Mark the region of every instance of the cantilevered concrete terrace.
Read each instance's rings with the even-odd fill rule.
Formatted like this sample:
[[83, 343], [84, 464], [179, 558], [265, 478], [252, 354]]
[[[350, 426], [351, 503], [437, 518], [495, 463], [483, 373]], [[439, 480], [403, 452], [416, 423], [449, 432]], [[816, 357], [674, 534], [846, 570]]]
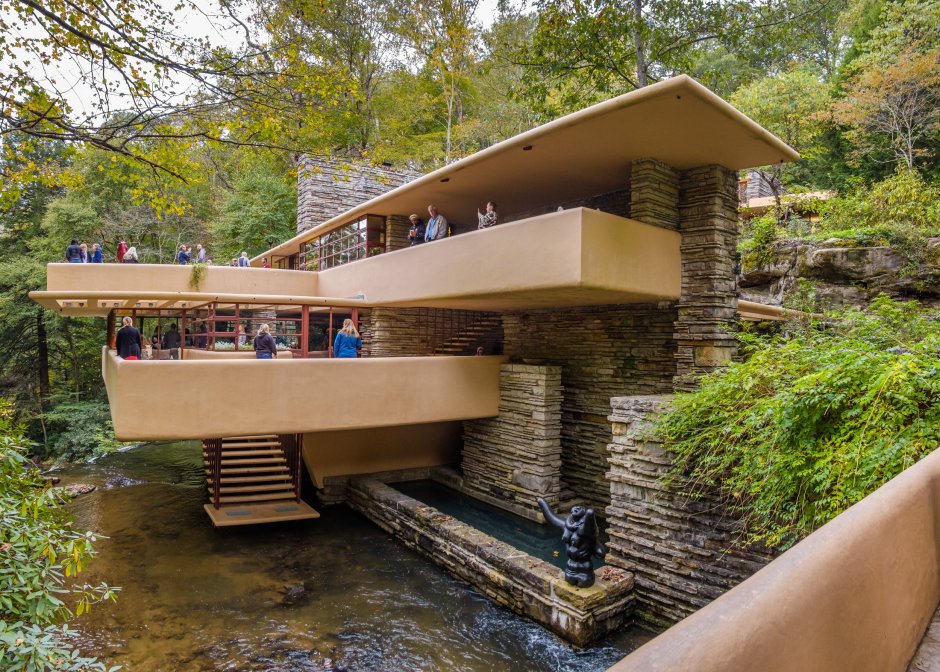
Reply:
[[124, 361], [105, 347], [102, 356], [102, 372], [108, 394], [115, 434], [119, 440], [168, 440], [258, 434], [260, 425], [270, 435], [426, 424], [496, 416], [498, 412], [500, 357], [445, 357], [255, 360], [219, 353], [213, 358], [186, 358], [175, 361]]
[[50, 264], [48, 268], [47, 290], [29, 294], [38, 302], [65, 315], [106, 315], [111, 308], [186, 310], [211, 301], [348, 306], [421, 306], [494, 310], [561, 306], [651, 302], [678, 299], [680, 287], [680, 236], [676, 232], [584, 207], [529, 218], [412, 248], [407, 248], [323, 271], [300, 272], [271, 269], [209, 267], [194, 288], [190, 267], [171, 265]]

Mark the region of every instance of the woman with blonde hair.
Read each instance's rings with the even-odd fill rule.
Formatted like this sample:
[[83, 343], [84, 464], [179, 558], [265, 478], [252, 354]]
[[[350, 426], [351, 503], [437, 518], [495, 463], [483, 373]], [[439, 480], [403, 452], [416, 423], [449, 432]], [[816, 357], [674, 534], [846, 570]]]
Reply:
[[137, 251], [135, 246], [131, 246], [124, 255], [123, 259], [123, 263], [131, 263], [135, 264], [139, 262]]
[[362, 340], [352, 320], [348, 318], [344, 320], [342, 329], [337, 332], [333, 345], [334, 357], [345, 358], [356, 358], [359, 351], [362, 345]]
[[270, 333], [270, 328], [268, 324], [262, 324], [259, 328], [256, 337], [254, 338], [253, 345], [257, 359], [274, 359], [277, 355], [277, 350], [275, 342]]

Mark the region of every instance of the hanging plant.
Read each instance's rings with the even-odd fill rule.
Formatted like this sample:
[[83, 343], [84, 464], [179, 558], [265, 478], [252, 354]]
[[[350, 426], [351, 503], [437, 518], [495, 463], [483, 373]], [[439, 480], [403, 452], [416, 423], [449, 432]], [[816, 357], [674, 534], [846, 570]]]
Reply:
[[198, 290], [201, 283], [205, 277], [206, 271], [208, 265], [205, 263], [200, 263], [198, 262], [191, 265], [191, 269], [189, 281], [189, 287], [194, 290]]

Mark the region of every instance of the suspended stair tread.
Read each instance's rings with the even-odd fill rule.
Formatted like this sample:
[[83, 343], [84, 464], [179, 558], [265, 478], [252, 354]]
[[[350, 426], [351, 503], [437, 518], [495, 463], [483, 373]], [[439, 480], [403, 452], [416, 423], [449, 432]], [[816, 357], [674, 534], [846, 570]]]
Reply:
[[[222, 458], [223, 462], [232, 457], [244, 457], [272, 455], [283, 455], [283, 451], [279, 448], [273, 449], [243, 450], [227, 450], [223, 449], [222, 454]], [[204, 450], [203, 457], [205, 458], [209, 458], [209, 453]]]
[[[238, 474], [253, 474], [282, 472], [289, 477], [289, 471], [285, 463], [279, 466], [236, 467], [223, 467], [221, 470], [222, 476]], [[206, 467], [205, 471], [207, 476], [212, 477], [212, 470]]]
[[[279, 482], [265, 485], [251, 485], [231, 486], [221, 485], [220, 492], [222, 496], [230, 494], [247, 493], [272, 492], [294, 492], [294, 487], [292, 483]], [[213, 493], [213, 489], [210, 484], [207, 489], [211, 496]]]
[[[291, 480], [291, 475], [285, 471], [283, 474], [274, 474], [254, 476], [229, 477], [223, 474], [220, 480], [223, 487], [227, 484], [252, 483], [281, 483]], [[211, 474], [207, 474], [207, 482], [211, 482]]]
[[233, 495], [220, 497], [220, 503], [224, 504], [231, 503], [254, 502], [261, 502], [265, 501], [289, 499], [293, 500], [297, 498], [292, 487], [289, 492], [276, 493], [278, 492], [252, 495]]
[[238, 436], [226, 437], [222, 438], [222, 442], [233, 441], [239, 441], [246, 440], [244, 441], [265, 440], [276, 440], [279, 435], [253, 435], [249, 436]]
[[238, 466], [256, 464], [264, 464], [273, 465], [281, 463], [282, 464], [286, 463], [285, 457], [243, 457], [228, 459], [224, 457], [223, 458], [221, 463], [224, 470], [228, 465], [234, 467]]
[[223, 450], [243, 448], [261, 448], [280, 447], [281, 443], [278, 441], [239, 441], [237, 442], [223, 442], [222, 447]]
[[218, 510], [211, 503], [203, 505], [215, 527], [223, 527], [282, 522], [298, 520], [316, 519], [320, 517], [319, 513], [303, 501], [295, 502], [284, 502], [222, 505]]

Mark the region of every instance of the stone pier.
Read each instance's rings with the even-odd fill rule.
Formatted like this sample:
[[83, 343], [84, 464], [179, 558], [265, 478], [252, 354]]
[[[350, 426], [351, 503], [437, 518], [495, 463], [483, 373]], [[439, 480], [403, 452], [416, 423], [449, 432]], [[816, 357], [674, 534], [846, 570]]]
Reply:
[[540, 496], [557, 508], [561, 489], [561, 406], [562, 400], [561, 367], [518, 364], [504, 364], [500, 372], [500, 397], [498, 417], [464, 422], [464, 444], [462, 453], [463, 491], [482, 500], [534, 520], [542, 520], [536, 501]]
[[763, 549], [742, 549], [733, 546], [743, 533], [736, 519], [727, 516], [723, 506], [707, 498], [690, 500], [681, 494], [677, 486], [665, 483], [661, 478], [671, 469], [672, 461], [667, 449], [650, 435], [651, 420], [668, 402], [669, 396], [613, 397], [611, 419], [613, 436], [609, 449], [611, 504], [607, 509], [608, 551], [605, 562], [636, 574], [637, 621], [653, 630], [668, 627], [704, 606], [760, 569], [774, 557]]

